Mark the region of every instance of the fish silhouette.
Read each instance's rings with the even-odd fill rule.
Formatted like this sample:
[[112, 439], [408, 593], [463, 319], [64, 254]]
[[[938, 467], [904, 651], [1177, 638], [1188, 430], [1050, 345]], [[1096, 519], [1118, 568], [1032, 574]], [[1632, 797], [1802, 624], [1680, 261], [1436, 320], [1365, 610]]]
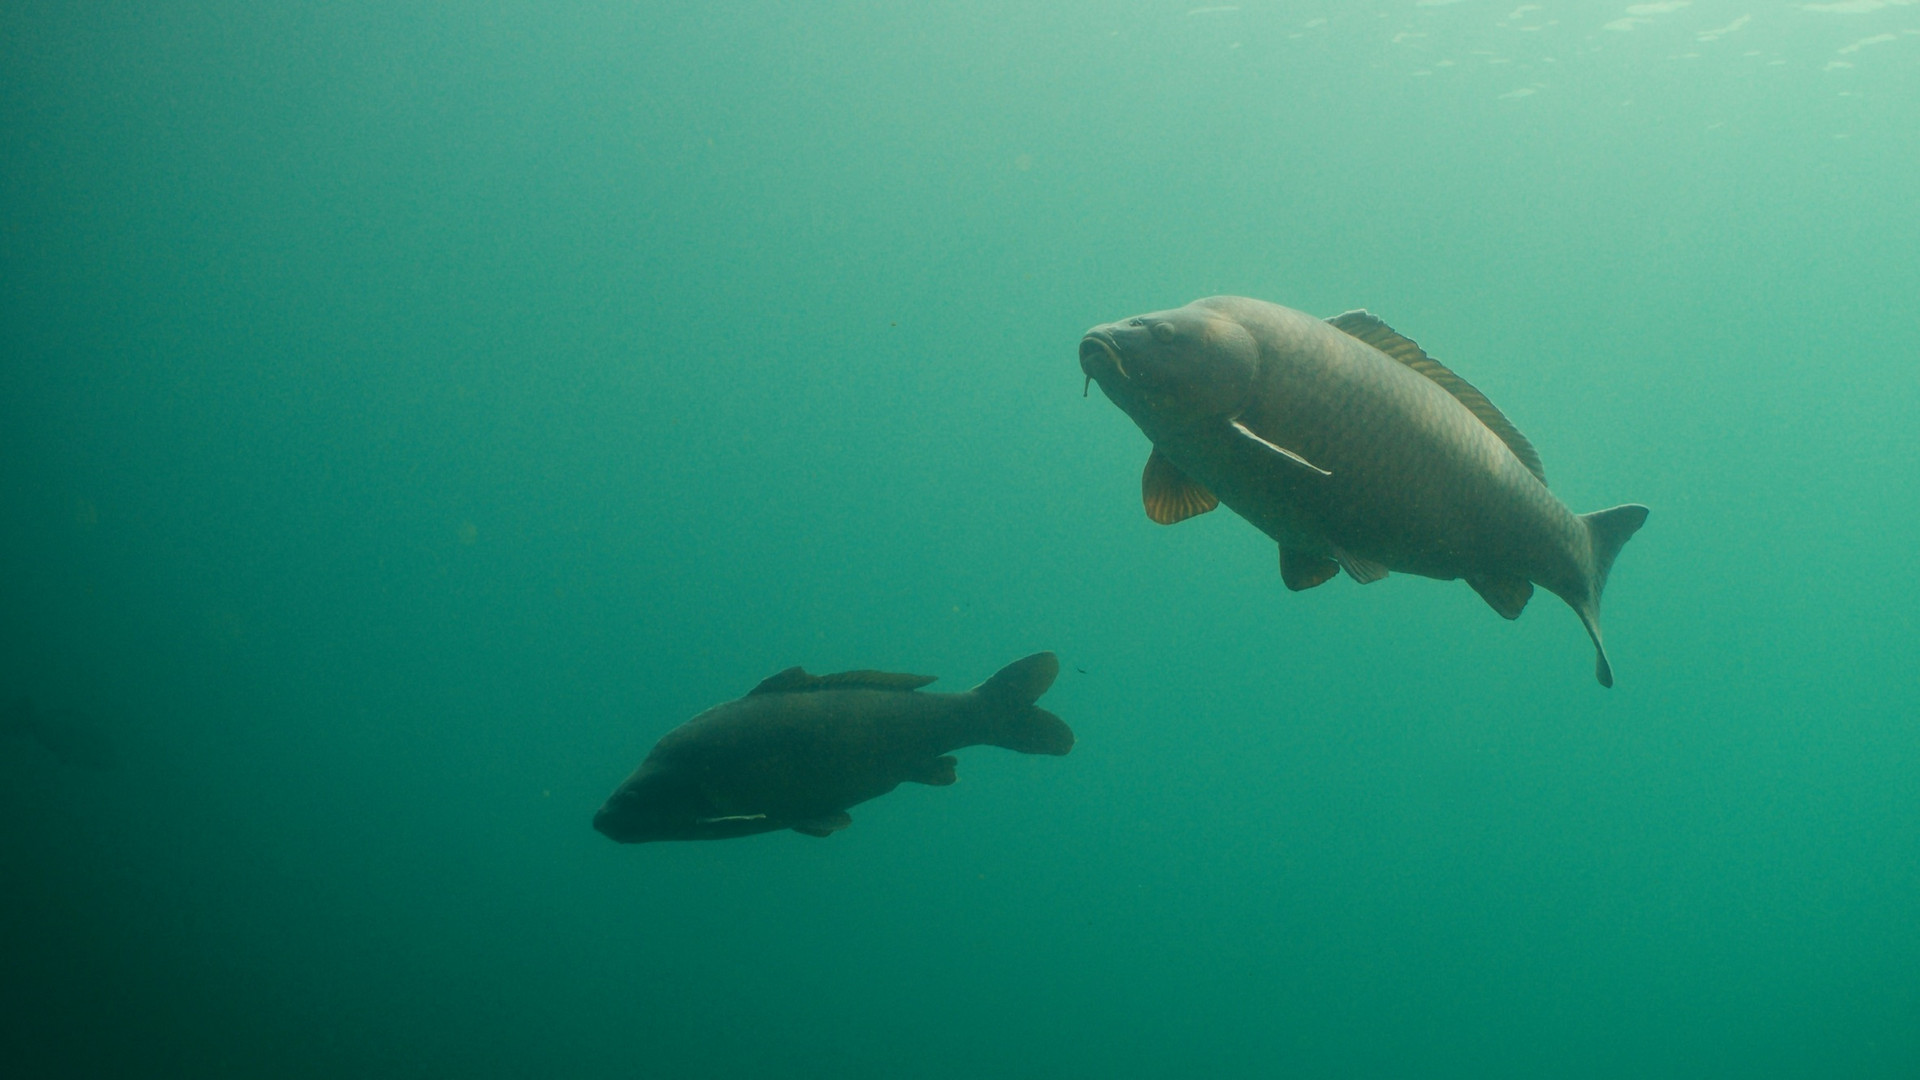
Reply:
[[768, 678], [743, 698], [714, 706], [667, 734], [594, 816], [595, 829], [623, 843], [728, 838], [784, 829], [822, 838], [851, 824], [848, 808], [889, 792], [905, 781], [940, 786], [956, 782], [954, 750], [983, 743], [1031, 754], [1066, 755], [1075, 736], [1060, 718], [1034, 704], [1053, 682], [1060, 666], [1053, 653], [1042, 652], [1014, 662], [972, 690], [953, 694], [921, 692], [934, 677], [863, 670], [816, 676], [795, 666]]

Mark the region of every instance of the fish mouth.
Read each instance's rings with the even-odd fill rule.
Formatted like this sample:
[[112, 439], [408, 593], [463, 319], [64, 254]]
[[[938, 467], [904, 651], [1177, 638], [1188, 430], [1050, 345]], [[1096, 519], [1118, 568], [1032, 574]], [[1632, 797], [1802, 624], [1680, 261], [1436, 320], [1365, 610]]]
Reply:
[[1095, 376], [1094, 366], [1103, 356], [1123, 379], [1131, 379], [1118, 350], [1110, 338], [1102, 331], [1093, 331], [1083, 337], [1079, 350], [1080, 361], [1083, 371], [1089, 379]]
[[623, 843], [636, 842], [637, 831], [631, 828], [609, 806], [603, 806], [594, 816], [592, 824], [595, 830], [612, 840]]

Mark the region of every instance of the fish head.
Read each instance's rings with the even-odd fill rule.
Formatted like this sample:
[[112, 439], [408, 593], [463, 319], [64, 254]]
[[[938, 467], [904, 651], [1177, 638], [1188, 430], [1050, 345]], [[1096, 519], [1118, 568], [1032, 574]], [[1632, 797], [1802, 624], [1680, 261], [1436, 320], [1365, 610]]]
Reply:
[[1260, 351], [1256, 340], [1237, 320], [1200, 302], [1177, 309], [1146, 314], [1094, 327], [1082, 338], [1079, 353], [1083, 373], [1151, 436], [1159, 429], [1177, 429], [1208, 420], [1240, 414], [1249, 399]]
[[684, 772], [653, 759], [643, 763], [604, 803], [593, 818], [593, 828], [619, 843], [645, 843], [650, 841], [720, 839], [748, 835], [783, 827], [764, 814], [730, 812], [715, 805], [714, 799]]
[[686, 785], [677, 783], [671, 773], [652, 767], [650, 762], [643, 764], [609, 796], [593, 817], [593, 828], [609, 838], [623, 844], [685, 838], [699, 816], [695, 804], [698, 795]]

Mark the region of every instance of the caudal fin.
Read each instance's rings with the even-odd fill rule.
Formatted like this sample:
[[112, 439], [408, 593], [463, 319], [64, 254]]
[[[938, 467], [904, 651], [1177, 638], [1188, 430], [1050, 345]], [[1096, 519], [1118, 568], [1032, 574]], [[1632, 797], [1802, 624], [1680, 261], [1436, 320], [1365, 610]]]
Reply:
[[1603, 687], [1613, 686], [1612, 670], [1605, 652], [1599, 623], [1600, 601], [1612, 566], [1621, 548], [1643, 525], [1649, 513], [1648, 507], [1636, 504], [1628, 504], [1580, 515], [1590, 534], [1593, 570], [1585, 603], [1573, 605], [1594, 644], [1596, 652], [1596, 677]]
[[1059, 671], [1058, 659], [1052, 652], [1042, 652], [1011, 663], [971, 691], [987, 708], [986, 724], [980, 741], [1022, 753], [1064, 755], [1072, 749], [1075, 735], [1059, 717], [1033, 704], [1051, 687]]

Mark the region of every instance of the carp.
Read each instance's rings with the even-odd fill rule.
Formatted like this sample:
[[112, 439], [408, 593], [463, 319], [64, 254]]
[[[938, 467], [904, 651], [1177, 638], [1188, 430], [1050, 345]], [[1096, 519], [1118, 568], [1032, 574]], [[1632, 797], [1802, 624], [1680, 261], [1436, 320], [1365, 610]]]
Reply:
[[887, 793], [905, 781], [942, 786], [956, 783], [954, 750], [984, 743], [1028, 754], [1065, 755], [1074, 745], [1074, 734], [1060, 718], [1034, 704], [1059, 674], [1057, 657], [1046, 651], [1016, 661], [973, 689], [958, 693], [921, 692], [935, 677], [864, 670], [815, 676], [796, 666], [767, 678], [744, 697], [712, 707], [667, 734], [595, 814], [594, 828], [622, 843], [729, 838], [784, 829], [822, 838], [851, 824], [850, 807]]
[[1645, 522], [1648, 508], [1631, 503], [1576, 516], [1548, 490], [1539, 455], [1525, 437], [1483, 394], [1377, 317], [1358, 309], [1325, 320], [1263, 300], [1222, 296], [1094, 327], [1079, 343], [1082, 372], [1137, 424], [1153, 445], [1141, 481], [1146, 512], [1153, 521], [1168, 525], [1224, 504], [1277, 542], [1282, 581], [1295, 592], [1320, 585], [1343, 570], [1357, 583], [1368, 584], [1397, 571], [1444, 580], [1463, 579], [1501, 615], [1517, 619], [1538, 583], [1571, 605], [1594, 644], [1598, 682], [1614, 683], [1599, 624], [1601, 596], [1619, 549]]

